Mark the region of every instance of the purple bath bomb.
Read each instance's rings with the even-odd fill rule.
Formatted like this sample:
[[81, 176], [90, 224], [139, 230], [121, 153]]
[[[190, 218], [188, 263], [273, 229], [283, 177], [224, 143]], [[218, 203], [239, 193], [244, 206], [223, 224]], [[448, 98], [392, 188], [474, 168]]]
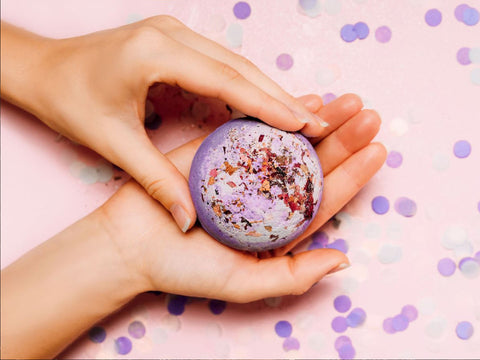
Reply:
[[317, 154], [308, 140], [298, 133], [291, 133], [274, 128], [253, 118], [244, 118], [232, 120], [218, 128], [204, 140], [193, 160], [189, 180], [189, 187], [199, 220], [202, 226], [210, 235], [226, 245], [239, 250], [256, 251], [266, 251], [283, 246], [295, 239], [306, 229], [315, 216], [321, 201], [323, 186], [323, 174]]

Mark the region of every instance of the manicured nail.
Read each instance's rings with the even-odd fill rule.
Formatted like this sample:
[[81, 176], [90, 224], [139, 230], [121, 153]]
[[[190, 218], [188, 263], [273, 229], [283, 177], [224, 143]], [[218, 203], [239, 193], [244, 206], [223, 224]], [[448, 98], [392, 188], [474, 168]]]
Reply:
[[291, 110], [294, 115], [300, 122], [305, 123], [315, 122], [319, 124], [320, 126], [325, 127], [329, 126], [329, 124], [315, 114], [308, 112], [304, 113], [300, 113], [294, 110]]
[[328, 272], [327, 275], [332, 274], [336, 272], [340, 271], [349, 267], [350, 267], [350, 264], [348, 263], [342, 263], [335, 268]]
[[191, 223], [191, 219], [188, 216], [186, 212], [181, 205], [177, 204], [174, 204], [170, 209], [170, 211], [175, 221], [180, 229], [185, 233], [189, 228]]

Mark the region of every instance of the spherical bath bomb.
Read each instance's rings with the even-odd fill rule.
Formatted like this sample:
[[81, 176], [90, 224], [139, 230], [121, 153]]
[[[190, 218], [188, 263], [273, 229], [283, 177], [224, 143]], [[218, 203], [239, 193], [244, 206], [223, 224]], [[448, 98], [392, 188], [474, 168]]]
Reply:
[[189, 184], [190, 190], [200, 223], [210, 235], [226, 245], [239, 250], [256, 251], [269, 250], [283, 246], [295, 239], [306, 229], [314, 217], [320, 205], [323, 187], [323, 175], [320, 163], [316, 153], [309, 141], [300, 134], [283, 131], [272, 127], [252, 118], [234, 119], [218, 128], [206, 138], [195, 155], [190, 172]]

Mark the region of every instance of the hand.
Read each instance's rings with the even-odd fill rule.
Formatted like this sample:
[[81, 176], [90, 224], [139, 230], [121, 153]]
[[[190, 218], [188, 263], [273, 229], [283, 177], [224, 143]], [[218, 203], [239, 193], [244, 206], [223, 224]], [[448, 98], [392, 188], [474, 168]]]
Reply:
[[[323, 249], [304, 252], [291, 257], [282, 255], [306, 236], [316, 230], [350, 200], [381, 166], [385, 159], [385, 150], [381, 144], [369, 144], [379, 129], [380, 119], [375, 112], [361, 109], [363, 105], [357, 96], [346, 95], [321, 108], [321, 99], [316, 96], [308, 96], [301, 99], [307, 106], [327, 118], [332, 125], [329, 135], [320, 140], [316, 138], [316, 148], [325, 172], [325, 188], [321, 209], [304, 236], [287, 247], [271, 253], [274, 257], [259, 260], [255, 254], [241, 252], [226, 247], [209, 236], [203, 229], [196, 227], [186, 234], [182, 234], [171, 220], [164, 208], [146, 195], [142, 188], [133, 182], [128, 183], [102, 207], [106, 220], [105, 225], [121, 256], [133, 271], [142, 275], [150, 285], [149, 289], [193, 296], [215, 298], [238, 302], [250, 301], [267, 297], [303, 293], [328, 273], [347, 265], [348, 261], [343, 253], [330, 249]], [[201, 143], [199, 139], [169, 153], [168, 157], [184, 175], [188, 176], [190, 165], [196, 150]]]
[[41, 38], [2, 23], [2, 97], [33, 113], [50, 127], [71, 139], [92, 149], [130, 174], [156, 199], [171, 212], [180, 229], [185, 232], [194, 224], [196, 216], [186, 180], [170, 161], [156, 149], [149, 139], [144, 128], [145, 102], [149, 87], [160, 82], [175, 85], [204, 96], [219, 98], [244, 113], [259, 118], [273, 126], [288, 130], [301, 130], [310, 136], [319, 135], [323, 132], [322, 121], [265, 75], [248, 60], [197, 34], [172, 17], [157, 16], [130, 25], [73, 38], [58, 40]]

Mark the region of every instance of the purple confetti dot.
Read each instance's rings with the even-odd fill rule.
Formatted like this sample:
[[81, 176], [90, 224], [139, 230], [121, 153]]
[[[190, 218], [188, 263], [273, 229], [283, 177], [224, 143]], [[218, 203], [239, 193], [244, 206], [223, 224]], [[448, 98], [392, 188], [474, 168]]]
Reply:
[[442, 19], [442, 15], [440, 11], [437, 9], [431, 9], [427, 11], [425, 15], [425, 20], [428, 25], [433, 27], [437, 26], [441, 23]]
[[441, 275], [447, 277], [453, 275], [456, 269], [456, 265], [454, 261], [452, 259], [448, 258], [444, 258], [440, 260], [439, 261], [437, 265], [437, 269]]
[[458, 158], [465, 158], [469, 156], [471, 152], [471, 146], [469, 142], [465, 140], [458, 140], [454, 145], [454, 155]]
[[334, 307], [337, 311], [342, 313], [346, 312], [350, 309], [351, 305], [351, 301], [349, 297], [345, 295], [339, 295], [341, 296], [337, 296], [334, 300]]
[[402, 164], [403, 160], [402, 154], [396, 151], [390, 151], [387, 157], [386, 162], [387, 165], [392, 168], [397, 168]]
[[470, 48], [466, 47], [461, 47], [457, 52], [456, 57], [458, 62], [462, 65], [467, 65], [471, 64], [471, 61], [469, 55]]
[[338, 316], [333, 319], [331, 325], [332, 328], [335, 332], [340, 333], [344, 332], [348, 327], [346, 318], [342, 317], [343, 316]]
[[104, 328], [99, 326], [94, 326], [96, 327], [91, 328], [88, 333], [88, 336], [91, 341], [97, 343], [101, 343], [105, 340], [106, 336], [106, 332]]
[[242, 2], [237, 2], [234, 6], [233, 10], [235, 17], [242, 20], [249, 17], [251, 13], [251, 9], [249, 4], [246, 2], [240, 1]]
[[132, 344], [130, 339], [126, 337], [120, 337], [115, 340], [115, 349], [118, 354], [123, 355], [128, 354], [132, 349]]
[[338, 250], [344, 253], [347, 253], [348, 251], [348, 246], [347, 242], [343, 239], [336, 239], [335, 241], [330, 244], [329, 244], [325, 247]]
[[406, 305], [402, 308], [401, 313], [401, 314], [407, 318], [409, 322], [411, 322], [417, 319], [418, 315], [418, 312], [414, 305]]
[[469, 26], [473, 26], [477, 24], [478, 23], [480, 19], [480, 15], [478, 11], [474, 8], [473, 8], [468, 7], [470, 8], [468, 8], [464, 10], [462, 19], [463, 23]]
[[354, 308], [349, 314], [346, 319], [347, 325], [350, 327], [355, 328], [363, 324], [366, 318], [366, 314], [364, 310], [360, 308]]
[[134, 338], [138, 339], [142, 338], [145, 334], [146, 330], [145, 327], [142, 322], [138, 321], [133, 321], [135, 322], [130, 323], [128, 327], [128, 333]]
[[[478, 262], [480, 262], [480, 251], [476, 251], [478, 252], [474, 255], [475, 260]], [[480, 210], [480, 202], [479, 204], [479, 212]]]
[[281, 70], [288, 70], [292, 67], [294, 62], [292, 57], [290, 54], [284, 53], [282, 54], [281, 54], [277, 57], [276, 62], [277, 67]]
[[223, 313], [226, 307], [226, 302], [221, 300], [216, 300], [214, 299], [210, 301], [208, 305], [211, 312], [216, 315]]
[[378, 196], [373, 199], [371, 203], [372, 209], [374, 212], [381, 215], [387, 213], [389, 209], [389, 202], [387, 198], [383, 196]]
[[279, 337], [287, 338], [290, 337], [290, 336], [292, 332], [292, 325], [287, 321], [283, 320], [278, 322], [277, 322], [275, 326], [275, 331]]
[[380, 42], [381, 43], [386, 43], [390, 41], [392, 36], [392, 33], [389, 27], [386, 26], [382, 26], [376, 29], [375, 36], [376, 40]]
[[415, 215], [417, 211], [417, 207], [416, 203], [412, 200], [408, 198], [404, 197], [399, 197], [395, 202], [394, 207], [397, 213], [398, 213], [403, 216], [407, 217], [411, 217]]
[[477, 209], [480, 213], [480, 200], [477, 205]]
[[456, 7], [454, 12], [455, 16], [455, 17], [458, 21], [463, 22], [463, 16], [464, 12], [470, 7], [466, 4], [461, 4]]
[[384, 331], [390, 334], [392, 334], [396, 332], [395, 328], [393, 326], [393, 318], [386, 318], [383, 322], [383, 327]]
[[351, 344], [347, 344], [338, 349], [338, 352], [340, 359], [351, 359], [355, 358], [356, 353], [354, 348]]
[[340, 32], [340, 35], [342, 39], [346, 42], [352, 42], [357, 39], [357, 34], [354, 29], [354, 26], [350, 24], [347, 24], [343, 26]]
[[392, 325], [395, 331], [403, 331], [407, 329], [409, 324], [409, 321], [407, 317], [401, 314], [399, 314], [394, 317], [392, 321]]
[[343, 336], [340, 336], [336, 339], [334, 344], [335, 348], [337, 351], [342, 347], [349, 344], [351, 345], [351, 339], [347, 336], [341, 335]]
[[322, 249], [326, 246], [318, 242], [313, 241], [309, 244], [308, 249], [309, 250]]
[[466, 321], [462, 321], [457, 325], [456, 329], [456, 333], [459, 338], [464, 340], [468, 340], [473, 334], [474, 330], [473, 326], [470, 322]]
[[322, 96], [323, 104], [325, 105], [331, 102], [337, 98], [337, 96], [335, 94], [331, 93], [327, 93]]
[[172, 296], [167, 306], [167, 309], [171, 315], [181, 315], [185, 310], [185, 305], [188, 300], [188, 298], [184, 296], [179, 295], [176, 295]]
[[328, 243], [328, 234], [323, 231], [316, 231], [312, 236], [312, 241], [322, 244], [326, 246]]
[[299, 340], [293, 337], [289, 337], [285, 339], [283, 343], [283, 349], [286, 351], [294, 350], [298, 350], [300, 349], [300, 345]]
[[369, 28], [367, 24], [363, 22], [359, 22], [354, 25], [353, 30], [357, 35], [360, 40], [367, 38], [367, 37], [369, 34]]

